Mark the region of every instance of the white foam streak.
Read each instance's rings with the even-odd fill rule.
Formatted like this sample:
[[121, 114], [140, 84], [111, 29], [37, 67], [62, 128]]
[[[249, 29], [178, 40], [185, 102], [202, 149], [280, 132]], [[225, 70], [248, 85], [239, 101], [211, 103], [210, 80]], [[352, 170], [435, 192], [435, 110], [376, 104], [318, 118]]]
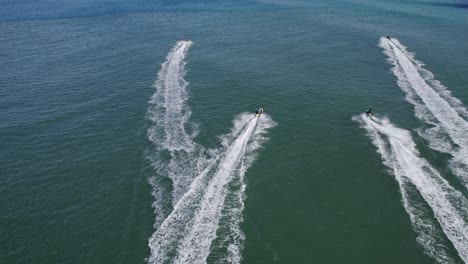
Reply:
[[157, 122], [158, 127], [164, 128], [164, 135], [158, 140], [163, 139], [160, 145], [169, 150], [191, 150], [193, 147], [192, 135], [186, 132], [185, 125], [190, 116], [190, 110], [184, 105], [188, 97], [186, 89], [188, 83], [182, 78], [185, 74], [184, 65], [184, 59], [187, 51], [190, 46], [191, 42], [179, 41], [165, 59], [166, 60], [158, 74], [158, 77], [154, 85], [156, 92], [153, 96], [151, 102], [155, 107], [164, 108], [159, 112], [153, 112], [149, 113], [152, 121]]
[[410, 198], [411, 185], [415, 187], [424, 200], [431, 208], [434, 216], [446, 237], [450, 240], [462, 260], [468, 263], [468, 202], [464, 196], [450, 185], [425, 159], [421, 158], [409, 131], [395, 127], [388, 119], [378, 119], [374, 117], [372, 121], [364, 115], [352, 118], [356, 121], [360, 122], [361, 126], [365, 128], [382, 157], [384, 164], [390, 168], [399, 184], [404, 206], [418, 235], [418, 241], [427, 254], [431, 256], [441, 263], [453, 263], [446, 249], [437, 233], [438, 226], [425, 217], [421, 209], [422, 205], [415, 199]]
[[450, 91], [434, 78], [432, 73], [422, 68], [423, 64], [415, 59], [413, 54], [408, 52], [406, 47], [401, 44], [397, 39], [389, 40], [383, 37], [378, 45], [384, 49], [384, 53], [389, 57], [389, 61], [394, 65], [393, 71], [398, 80], [398, 84], [403, 91], [407, 94], [406, 99], [415, 106], [416, 116], [424, 122], [434, 127], [425, 130], [421, 130], [421, 136], [428, 140], [430, 147], [436, 150], [447, 153], [452, 154], [451, 167], [454, 173], [459, 176], [468, 189], [468, 112], [460, 101], [456, 98], [452, 96]]
[[[182, 41], [177, 43], [168, 55], [159, 72], [154, 86], [156, 91], [150, 102], [148, 117], [154, 124], [148, 131], [148, 137], [153, 143], [156, 149], [149, 157], [157, 173], [149, 180], [153, 187], [153, 195], [156, 199], [153, 205], [156, 215], [155, 232], [148, 241], [151, 252], [148, 263], [206, 263], [212, 251], [216, 251], [215, 261], [234, 263], [240, 263], [242, 246], [244, 239], [240, 226], [243, 220], [242, 213], [244, 207], [245, 189], [244, 175], [247, 169], [255, 158], [256, 151], [265, 139], [266, 129], [276, 125], [266, 113], [260, 118], [255, 118], [253, 114], [244, 113], [235, 118], [231, 132], [221, 138], [221, 147], [217, 149], [207, 150], [194, 141], [197, 131], [195, 125], [189, 121], [191, 113], [186, 103], [188, 96], [186, 88], [188, 84], [183, 78], [185, 74], [184, 59], [191, 42]], [[217, 232], [222, 232], [219, 238]]]
[[[231, 263], [240, 263], [241, 258], [240, 251], [244, 236], [239, 228], [241, 223], [245, 185], [243, 177], [247, 168], [251, 163], [256, 150], [264, 139], [262, 136], [268, 128], [274, 126], [274, 122], [266, 115], [261, 118], [254, 118], [252, 114], [242, 114], [236, 119], [233, 131], [223, 138], [224, 147], [219, 150], [217, 156], [207, 168], [196, 177], [189, 189], [178, 202], [171, 213], [162, 223], [159, 229], [150, 239], [149, 245], [152, 253], [149, 260], [150, 263], [205, 263], [211, 252], [212, 243], [217, 237], [216, 233], [221, 224], [229, 231], [228, 237], [232, 237], [231, 243], [226, 246]], [[221, 223], [220, 220], [223, 216], [223, 211], [226, 207], [226, 201], [228, 193], [237, 198], [235, 212], [228, 217], [229, 221]], [[232, 191], [228, 185], [235, 180], [242, 187]]]
[[[172, 180], [172, 196], [171, 203], [175, 204], [185, 192], [188, 187], [197, 173], [196, 168], [200, 168], [206, 161], [201, 157], [202, 147], [196, 144], [193, 140], [196, 134], [196, 126], [188, 121], [192, 112], [186, 105], [188, 94], [186, 89], [189, 84], [183, 78], [185, 74], [184, 61], [188, 49], [191, 45], [191, 42], [179, 41], [167, 56], [158, 74], [157, 79], [154, 84], [155, 92], [150, 101], [150, 106], [148, 110], [148, 117], [154, 124], [148, 131], [148, 138], [155, 144], [159, 157], [153, 159], [153, 166], [156, 168], [159, 175], [165, 175]], [[168, 209], [160, 208], [163, 203], [161, 201], [166, 195], [167, 190], [161, 189], [159, 179], [152, 178], [150, 182], [155, 186], [153, 194], [157, 200], [154, 205], [157, 215], [168, 215], [163, 213]]]
[[247, 125], [245, 130], [233, 143], [227, 150], [226, 154], [220, 163], [218, 170], [211, 181], [200, 204], [200, 208], [195, 215], [193, 227], [184, 238], [179, 248], [179, 258], [175, 263], [204, 263], [210, 251], [209, 249], [215, 237], [221, 215], [221, 211], [227, 191], [226, 189], [227, 185], [233, 178], [233, 170], [237, 167], [243, 156], [248, 141], [252, 134], [258, 120], [257, 118], [253, 118]]

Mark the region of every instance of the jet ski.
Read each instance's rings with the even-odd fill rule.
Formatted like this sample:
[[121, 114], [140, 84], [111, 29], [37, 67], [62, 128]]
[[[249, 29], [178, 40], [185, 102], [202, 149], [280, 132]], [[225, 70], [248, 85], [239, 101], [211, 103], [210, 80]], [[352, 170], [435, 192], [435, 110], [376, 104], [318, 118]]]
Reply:
[[372, 110], [370, 107], [365, 113], [368, 118], [371, 118], [373, 114], [372, 115]]
[[257, 109], [257, 111], [255, 112], [255, 116], [258, 117], [260, 117], [263, 113], [264, 112], [262, 108], [261, 108]]
[[188, 36], [185, 38], [186, 43], [187, 42], [190, 40]]
[[390, 37], [392, 36], [388, 35], [385, 37], [389, 40], [392, 38]]

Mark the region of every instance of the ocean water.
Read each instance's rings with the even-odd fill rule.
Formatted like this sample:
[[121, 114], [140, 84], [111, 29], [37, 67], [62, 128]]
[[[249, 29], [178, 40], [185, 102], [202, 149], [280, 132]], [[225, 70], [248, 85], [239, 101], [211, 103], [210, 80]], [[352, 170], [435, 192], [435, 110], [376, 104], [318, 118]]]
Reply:
[[[0, 263], [468, 263], [468, 74], [468, 2], [460, 0], [429, 1], [351, 0], [312, 1], [298, 0], [232, 1], [228, 0], [138, 1], [105, 0], [15, 1], [0, 1]], [[371, 119], [360, 114], [371, 107], [376, 115]], [[261, 106], [266, 114], [256, 119], [252, 113]], [[390, 33], [392, 40], [381, 37]]]

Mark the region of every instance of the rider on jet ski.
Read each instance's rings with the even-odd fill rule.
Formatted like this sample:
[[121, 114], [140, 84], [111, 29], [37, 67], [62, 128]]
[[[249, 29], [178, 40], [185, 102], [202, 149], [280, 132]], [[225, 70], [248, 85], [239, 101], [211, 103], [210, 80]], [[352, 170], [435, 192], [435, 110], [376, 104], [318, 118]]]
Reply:
[[259, 107], [255, 113], [256, 116], [261, 116], [259, 115], [263, 114], [264, 111], [263, 108], [260, 107], [260, 109]]

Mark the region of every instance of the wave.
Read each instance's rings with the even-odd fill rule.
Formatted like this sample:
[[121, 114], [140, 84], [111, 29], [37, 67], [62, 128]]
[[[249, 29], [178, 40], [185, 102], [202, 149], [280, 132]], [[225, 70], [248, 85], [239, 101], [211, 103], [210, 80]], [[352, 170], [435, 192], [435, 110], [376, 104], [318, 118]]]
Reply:
[[[386, 118], [381, 119], [374, 117], [370, 119], [363, 115], [352, 117], [364, 128], [381, 155], [385, 165], [390, 168], [398, 183], [402, 197], [402, 201], [406, 211], [418, 236], [417, 240], [427, 254], [441, 263], [456, 263], [450, 256], [445, 240], [448, 239], [456, 250], [459, 256], [464, 262], [468, 262], [468, 202], [464, 196], [450, 185], [424, 158], [420, 157], [415, 144], [409, 131], [396, 127]], [[429, 212], [425, 207], [427, 203], [430, 208]]]
[[[218, 150], [216, 155], [209, 166], [198, 175], [191, 185], [189, 189], [181, 198], [175, 206], [173, 210], [150, 239], [149, 244], [151, 250], [150, 263], [205, 263], [210, 254], [212, 247], [218, 247], [222, 245], [227, 251], [224, 260], [233, 263], [240, 263], [241, 258], [240, 253], [244, 237], [239, 227], [242, 220], [242, 214], [245, 185], [244, 180], [244, 174], [255, 157], [255, 151], [260, 147], [261, 142], [265, 140], [264, 135], [267, 129], [276, 124], [265, 114], [260, 118], [254, 118], [252, 114], [245, 113], [238, 116], [235, 121], [231, 133], [223, 137], [223, 147]], [[217, 243], [213, 244], [220, 229], [224, 229], [228, 232]], [[225, 221], [221, 222], [222, 217]]]
[[468, 112], [460, 100], [454, 97], [449, 90], [438, 81], [431, 72], [423, 68], [424, 64], [414, 58], [414, 54], [408, 52], [406, 47], [401, 44], [398, 40], [393, 38], [390, 40], [381, 37], [379, 45], [388, 57], [390, 63], [394, 65], [393, 71], [398, 80], [398, 84], [402, 90], [406, 93], [406, 100], [415, 106], [416, 117], [427, 124], [432, 127], [419, 131], [420, 135], [429, 142], [430, 147], [438, 151], [451, 154], [450, 166], [452, 170], [463, 182], [468, 189]]

